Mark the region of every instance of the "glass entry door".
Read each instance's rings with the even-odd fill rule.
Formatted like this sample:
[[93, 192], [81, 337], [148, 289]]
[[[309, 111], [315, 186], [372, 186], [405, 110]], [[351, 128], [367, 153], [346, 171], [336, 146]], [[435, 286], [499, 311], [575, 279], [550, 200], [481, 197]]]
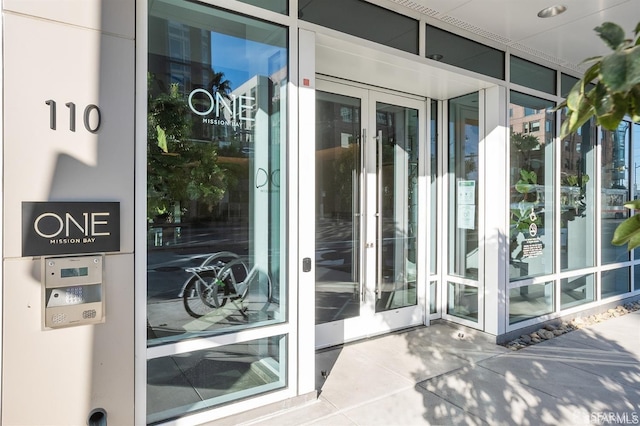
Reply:
[[419, 237], [419, 201], [424, 173], [420, 160], [423, 156], [425, 133], [425, 101], [319, 80], [316, 95], [316, 226], [315, 230], [316, 318], [316, 347], [325, 347], [409, 326], [423, 323], [425, 315], [423, 274], [418, 273], [418, 255], [424, 256], [423, 239]]

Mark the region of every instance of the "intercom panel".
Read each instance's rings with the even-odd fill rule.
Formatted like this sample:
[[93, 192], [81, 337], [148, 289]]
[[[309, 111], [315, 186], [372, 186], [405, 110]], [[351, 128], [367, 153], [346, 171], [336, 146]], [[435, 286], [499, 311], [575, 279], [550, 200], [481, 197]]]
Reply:
[[43, 259], [43, 291], [44, 325], [48, 328], [55, 328], [104, 322], [104, 287], [103, 278], [104, 254], [68, 257], [52, 257]]

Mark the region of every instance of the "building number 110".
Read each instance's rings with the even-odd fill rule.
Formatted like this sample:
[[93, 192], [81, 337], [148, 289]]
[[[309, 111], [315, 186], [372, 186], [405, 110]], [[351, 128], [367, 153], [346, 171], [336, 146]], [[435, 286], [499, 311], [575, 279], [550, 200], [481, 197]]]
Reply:
[[[97, 133], [100, 127], [101, 121], [101, 113], [99, 107], [93, 104], [89, 104], [84, 108], [83, 122], [86, 130], [91, 133]], [[64, 105], [69, 108], [69, 130], [75, 133], [76, 127], [76, 106], [74, 102], [69, 102]], [[44, 103], [50, 107], [50, 129], [56, 130], [56, 102], [53, 100], [46, 100]], [[97, 116], [97, 120], [92, 124], [90, 120], [93, 111]]]

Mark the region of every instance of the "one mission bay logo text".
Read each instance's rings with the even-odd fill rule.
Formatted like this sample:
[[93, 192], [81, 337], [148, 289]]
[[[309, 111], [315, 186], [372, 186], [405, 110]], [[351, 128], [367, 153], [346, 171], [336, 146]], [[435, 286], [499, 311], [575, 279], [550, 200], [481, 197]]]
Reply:
[[189, 94], [188, 101], [189, 108], [196, 114], [203, 117], [201, 121], [205, 124], [224, 126], [238, 127], [245, 123], [255, 121], [253, 114], [255, 102], [255, 97], [241, 95], [239, 96], [232, 94], [227, 97], [219, 92], [211, 93], [204, 89], [195, 89]]
[[[110, 212], [83, 212], [82, 217], [78, 218], [67, 212], [63, 218], [60, 214], [51, 212], [46, 212], [39, 215], [34, 222], [34, 230], [40, 237], [48, 239], [50, 244], [68, 244], [91, 243], [95, 242], [97, 237], [104, 236], [110, 236], [111, 232], [108, 229], [108, 220], [110, 216]], [[79, 233], [83, 236], [80, 238], [74, 238], [70, 235]]]
[[23, 256], [51, 254], [67, 254], [115, 251], [120, 251], [120, 231], [119, 202], [23, 202]]

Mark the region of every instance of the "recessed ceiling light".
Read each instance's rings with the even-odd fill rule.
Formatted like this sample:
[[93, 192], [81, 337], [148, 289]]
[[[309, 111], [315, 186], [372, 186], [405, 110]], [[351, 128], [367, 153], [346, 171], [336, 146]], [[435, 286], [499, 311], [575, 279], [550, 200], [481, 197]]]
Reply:
[[427, 58], [437, 61], [438, 61], [442, 60], [444, 56], [441, 54], [436, 53], [434, 54], [428, 55]]
[[565, 6], [561, 5], [556, 5], [543, 9], [538, 12], [537, 16], [541, 18], [548, 18], [556, 16], [566, 11], [567, 9]]

